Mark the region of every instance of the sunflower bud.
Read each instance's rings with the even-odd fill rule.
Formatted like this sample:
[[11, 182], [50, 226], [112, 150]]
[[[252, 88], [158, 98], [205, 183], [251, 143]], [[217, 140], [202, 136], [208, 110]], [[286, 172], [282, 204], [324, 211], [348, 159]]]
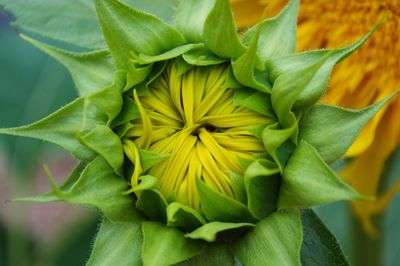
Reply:
[[[206, 259], [211, 266], [223, 259], [224, 265], [234, 265], [234, 256], [245, 265], [299, 265], [303, 234], [300, 209], [340, 200], [365, 199], [336, 175], [328, 166], [346, 152], [363, 126], [391, 97], [366, 108], [361, 112], [325, 105], [314, 105], [324, 93], [332, 68], [365, 42], [374, 29], [356, 43], [343, 48], [295, 53], [297, 0], [292, 0], [275, 18], [263, 21], [243, 34], [241, 38], [237, 35], [228, 0], [202, 1], [181, 1], [172, 26], [154, 16], [137, 10], [116, 0], [95, 0], [96, 10], [109, 50], [79, 55], [46, 45], [25, 37], [29, 41], [61, 61], [71, 72], [82, 94], [80, 98], [46, 118], [31, 125], [19, 128], [1, 129], [1, 133], [35, 137], [61, 145], [83, 162], [59, 188], [51, 178], [53, 193], [24, 199], [42, 201], [58, 198], [71, 203], [89, 205], [97, 208], [105, 215], [89, 264], [95, 265], [108, 255], [111, 246], [116, 243], [123, 247], [113, 251], [112, 264], [172, 265], [180, 262], [201, 263]], [[99, 78], [92, 73], [103, 73], [99, 83], [107, 85], [93, 88]], [[112, 64], [107, 60], [111, 53]]]

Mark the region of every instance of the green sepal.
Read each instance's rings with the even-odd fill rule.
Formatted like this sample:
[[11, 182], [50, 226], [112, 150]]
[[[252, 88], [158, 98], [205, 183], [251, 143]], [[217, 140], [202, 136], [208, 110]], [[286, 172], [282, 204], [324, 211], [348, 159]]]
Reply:
[[301, 69], [311, 65], [315, 63], [320, 60], [329, 53], [338, 57], [337, 63], [339, 63], [366, 42], [373, 33], [380, 25], [383, 21], [380, 21], [364, 36], [354, 43], [348, 46], [342, 48], [330, 49], [322, 49], [303, 52], [285, 56], [278, 57], [274, 57], [270, 59], [266, 62], [266, 68], [269, 74], [272, 83], [277, 79], [276, 78], [285, 73], [292, 71], [296, 69]]
[[167, 154], [161, 154], [161, 153], [144, 150], [141, 150], [139, 151], [140, 155], [140, 159], [143, 172], [145, 172], [158, 163], [166, 159], [171, 155]]
[[156, 177], [149, 175], [144, 175], [139, 177], [139, 184], [132, 189], [132, 191], [137, 192], [139, 192], [151, 189], [160, 189], [159, 179]]
[[[354, 44], [344, 48], [321, 51], [317, 51], [305, 53], [287, 57], [284, 61], [279, 63], [278, 69], [275, 69], [276, 61], [275, 63], [267, 62], [267, 68], [270, 74], [276, 77], [275, 83], [283, 76], [287, 77], [288, 80], [293, 79], [293, 88], [300, 86], [302, 87], [296, 96], [296, 100], [293, 104], [293, 110], [303, 110], [318, 101], [325, 91], [332, 71], [334, 66], [353, 52], [363, 44], [376, 29], [378, 27], [378, 23], [369, 33]], [[304, 73], [302, 77], [301, 71]], [[274, 100], [271, 101], [274, 105]]]
[[173, 22], [174, 27], [182, 33], [188, 42], [199, 43], [203, 41], [202, 37], [203, 29], [205, 21], [213, 6], [214, 6], [215, 0], [186, 0], [180, 2], [177, 8], [175, 16]]
[[239, 202], [220, 193], [214, 191], [206, 185], [199, 179], [197, 179], [196, 184], [199, 194], [201, 206], [201, 209], [207, 220], [211, 222], [215, 221], [224, 222], [238, 222], [236, 223], [245, 222], [254, 222], [255, 220], [250, 213], [247, 207], [243, 204]]
[[275, 117], [272, 107], [271, 102], [271, 95], [269, 94], [263, 93], [246, 88], [240, 88], [235, 90], [235, 93], [233, 99], [233, 106], [241, 106], [257, 112], [266, 116], [273, 118]]
[[353, 188], [343, 181], [336, 174], [324, 161], [315, 149], [305, 141], [301, 140], [286, 166], [283, 173], [279, 196], [278, 209], [287, 208], [298, 207], [302, 208], [317, 205], [325, 204], [340, 200], [354, 200], [365, 199], [356, 192]]
[[244, 35], [243, 40], [244, 43], [249, 44], [256, 34], [259, 30], [260, 34], [258, 41], [257, 51], [263, 62], [264, 62], [271, 58], [295, 53], [296, 43], [297, 13], [299, 8], [300, 0], [290, 0], [285, 7], [277, 16], [263, 21], [252, 28]]
[[288, 141], [290, 141], [290, 137], [296, 136], [297, 128], [297, 122], [294, 122], [291, 127], [285, 128], [280, 128], [279, 123], [275, 123], [267, 126], [263, 129], [262, 134], [262, 140], [268, 154], [272, 157], [279, 168], [281, 172], [282, 172], [285, 165], [285, 161], [280, 158], [278, 151], [281, 146]]
[[277, 205], [280, 182], [279, 169], [275, 163], [265, 159], [257, 159], [245, 170], [244, 177], [245, 188], [247, 192], [248, 204], [247, 204], [250, 212], [255, 218], [262, 219], [277, 210]]
[[209, 49], [215, 54], [223, 58], [228, 58], [235, 59], [241, 56], [245, 52], [245, 48], [240, 41], [236, 32], [234, 20], [230, 6], [229, 0], [216, 0], [214, 5], [205, 22], [203, 30], [203, 40], [207, 47]]
[[325, 162], [332, 163], [342, 157], [355, 140], [360, 131], [371, 118], [387, 103], [400, 92], [400, 90], [398, 90], [389, 96], [377, 103], [360, 110], [355, 110], [347, 109], [335, 106], [323, 105], [316, 105], [306, 112], [299, 125], [300, 129], [299, 134], [299, 138], [305, 140], [312, 145], [313, 145]]
[[149, 189], [147, 190], [141, 191], [136, 202], [136, 208], [144, 213], [150, 220], [159, 221], [166, 223], [167, 219], [166, 209], [167, 207], [167, 202], [163, 195], [159, 190], [153, 189]]
[[103, 111], [108, 117], [107, 125], [110, 125], [114, 119], [118, 116], [122, 108], [123, 102], [122, 93], [122, 89], [124, 88], [126, 80], [125, 79], [125, 73], [120, 71], [116, 71], [114, 77], [114, 81], [111, 85], [107, 87], [102, 90], [90, 95], [90, 96], [85, 97], [85, 105], [93, 105], [99, 108], [99, 110]]
[[117, 174], [122, 176], [121, 169], [124, 159], [124, 155], [121, 141], [119, 137], [108, 127], [103, 125], [96, 125], [93, 129], [86, 134], [80, 137], [80, 141], [85, 145], [103, 157], [107, 161]]
[[159, 221], [166, 223], [167, 219], [167, 215], [166, 210], [168, 204], [164, 196], [160, 191], [159, 182], [158, 178], [149, 175], [145, 175], [140, 177], [140, 182], [137, 186], [133, 188], [133, 191], [137, 193], [138, 197], [136, 204], [137, 209], [141, 210], [149, 219]]
[[228, 244], [220, 244], [214, 243], [216, 244], [208, 244], [206, 251], [199, 255], [194, 257], [182, 265], [189, 266], [202, 266], [206, 265], [219, 266], [234, 266], [235, 262], [234, 257], [230, 248]]
[[183, 54], [182, 57], [187, 63], [193, 65], [198, 66], [202, 66], [217, 65], [223, 63], [227, 60], [217, 56], [205, 47], [201, 47], [201, 48], [194, 49]]
[[247, 51], [243, 53], [240, 57], [232, 62], [232, 66], [233, 72], [237, 80], [242, 84], [248, 87], [253, 88], [264, 93], [271, 93], [271, 86], [268, 80], [267, 71], [266, 73], [263, 64], [259, 68], [261, 60], [257, 53], [257, 45], [259, 36], [259, 32], [257, 31]]
[[185, 44], [185, 40], [181, 34], [160, 19], [154, 16], [135, 9], [116, 0], [95, 0], [96, 11], [107, 43], [109, 47], [117, 69], [128, 70], [129, 54], [132, 51], [137, 54], [142, 53], [148, 55], [158, 55], [170, 50], [178, 46]]
[[191, 239], [202, 240], [209, 242], [222, 241], [222, 242], [227, 241], [234, 239], [242, 234], [250, 228], [255, 227], [254, 223], [227, 223], [215, 221], [215, 222], [206, 223], [192, 232], [185, 234], [185, 238], [186, 237]]
[[175, 58], [183, 54], [195, 49], [200, 49], [204, 47], [204, 44], [186, 44], [174, 48], [163, 53], [158, 55], [151, 55], [143, 54], [136, 55], [132, 52], [131, 54], [136, 61], [141, 64], [147, 64], [156, 62], [165, 61], [170, 59]]
[[86, 266], [107, 266], [111, 265], [126, 266], [142, 266], [141, 255], [141, 249], [143, 241], [141, 226], [141, 220], [134, 220], [127, 222], [111, 222], [106, 218], [104, 218], [95, 240], [91, 254]]
[[109, 59], [109, 52], [105, 50], [101, 50], [87, 53], [78, 54], [67, 51], [42, 43], [27, 36], [20, 34], [21, 38], [27, 41], [49, 55], [53, 57], [67, 68], [71, 75], [80, 95], [82, 96], [86, 96], [98, 91], [111, 84], [113, 80], [113, 67]]
[[104, 122], [107, 120], [103, 112], [94, 106], [85, 104], [85, 98], [79, 98], [64, 107], [42, 119], [29, 125], [15, 128], [8, 128], [0, 129], [0, 134], [4, 134], [28, 137], [44, 140], [58, 145], [70, 152], [77, 158], [85, 161], [89, 161], [96, 157], [96, 153], [81, 143], [76, 137], [77, 133], [85, 134], [99, 123]]
[[123, 139], [125, 135], [126, 135], [129, 130], [133, 128], [133, 124], [132, 124], [129, 122], [128, 122], [114, 128], [113, 130], [117, 136], [121, 139]]
[[174, 202], [169, 204], [167, 208], [167, 225], [170, 226], [178, 227], [182, 229], [187, 232], [194, 230], [207, 222], [200, 214], [199, 212], [188, 206], [178, 202]]
[[232, 184], [232, 188], [234, 192], [235, 196], [236, 199], [240, 202], [245, 205], [247, 204], [247, 195], [244, 182], [244, 178], [238, 174], [234, 172], [231, 172], [229, 176], [230, 176]]
[[349, 265], [342, 251], [340, 246], [335, 238], [332, 234], [319, 218], [317, 214], [311, 209], [303, 209], [301, 212], [301, 219], [303, 231], [303, 241], [301, 249], [301, 261], [303, 266], [311, 266], [316, 265], [325, 266], [336, 265], [347, 266]]
[[122, 108], [120, 112], [116, 118], [112, 121], [111, 128], [114, 128], [121, 125], [136, 119], [140, 118], [140, 112], [136, 104], [133, 100], [132, 98], [127, 95], [123, 95], [123, 103]]
[[250, 266], [256, 266], [263, 265], [267, 266], [284, 265], [301, 265], [300, 258], [300, 251], [302, 240], [302, 234], [300, 216], [299, 210], [286, 210], [276, 212], [260, 221], [253, 230], [251, 230], [244, 236], [236, 241], [233, 245], [233, 251], [236, 257], [241, 261], [243, 265]]
[[122, 221], [127, 222], [143, 218], [142, 214], [134, 208], [134, 199], [129, 195], [122, 193], [130, 188], [125, 180], [116, 175], [105, 159], [100, 156], [91, 162], [79, 173], [80, 168], [73, 172], [64, 184], [59, 188], [49, 172], [48, 176], [53, 192], [33, 197], [18, 199], [18, 201], [28, 201], [41, 202], [46, 201], [61, 200], [67, 203], [75, 204], [98, 208], [110, 221]]
[[169, 266], [191, 258], [201, 253], [205, 250], [205, 244], [202, 242], [186, 238], [183, 232], [176, 228], [165, 226], [164, 224], [156, 222], [146, 222], [142, 223], [143, 239], [144, 237], [142, 251], [143, 266]]
[[123, 90], [124, 92], [127, 91], [137, 84], [139, 84], [145, 80], [151, 71], [153, 66], [152, 64], [144, 65], [137, 65], [137, 63], [133, 60], [129, 60], [128, 67], [127, 77], [126, 79], [127, 81], [124, 89]]

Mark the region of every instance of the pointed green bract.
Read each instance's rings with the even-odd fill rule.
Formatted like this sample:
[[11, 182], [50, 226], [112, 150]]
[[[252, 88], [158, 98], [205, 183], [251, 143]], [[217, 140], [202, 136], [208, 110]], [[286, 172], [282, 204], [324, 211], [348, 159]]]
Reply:
[[214, 191], [198, 179], [196, 183], [200, 198], [201, 206], [202, 211], [209, 222], [215, 221], [226, 222], [252, 222], [256, 220], [252, 217], [247, 207], [241, 203], [220, 193]]
[[236, 32], [232, 12], [229, 5], [229, 0], [215, 0], [215, 4], [208, 16], [205, 22], [203, 32], [203, 40], [207, 47], [209, 49], [215, 54], [223, 58], [231, 58], [236, 59], [245, 52], [245, 47], [241, 43]]
[[258, 42], [257, 50], [263, 62], [271, 58], [295, 53], [296, 43], [296, 32], [297, 14], [300, 1], [298, 0], [290, 0], [284, 9], [274, 18], [268, 19], [256, 25], [245, 34], [244, 39], [244, 43], [250, 43], [252, 38], [257, 34], [256, 31], [261, 32], [257, 42]]
[[119, 137], [108, 127], [103, 125], [97, 125], [96, 127], [86, 134], [79, 139], [88, 147], [103, 157], [112, 167], [116, 173], [120, 173], [121, 175], [120, 169], [123, 163], [124, 157], [121, 141]]
[[68, 69], [81, 96], [86, 96], [96, 92], [111, 84], [113, 80], [113, 72], [114, 74], [113, 66], [109, 59], [109, 53], [105, 50], [103, 50], [87, 53], [78, 54], [69, 52], [37, 41], [24, 35], [21, 35], [22, 38], [56, 59]]
[[242, 234], [250, 228], [254, 227], [255, 225], [251, 223], [234, 223], [214, 222], [210, 222], [203, 225], [197, 229], [185, 235], [185, 237], [192, 239], [200, 239], [209, 242], [215, 242], [219, 236], [220, 240], [233, 239], [238, 236]]
[[157, 18], [149, 14], [144, 13], [128, 6], [116, 0], [96, 0], [95, 2], [98, 15], [106, 41], [109, 47], [117, 69], [126, 70], [130, 56], [130, 50], [137, 54], [144, 54], [153, 56], [161, 54], [178, 46], [185, 44], [185, 41], [181, 34], [164, 22]]
[[167, 154], [162, 154], [145, 150], [140, 150], [140, 157], [141, 163], [143, 170], [143, 172], [145, 172], [151, 168], [151, 167], [160, 162], [166, 159], [171, 155]]
[[364, 36], [355, 43], [343, 48], [329, 49], [324, 49], [308, 51], [295, 54], [278, 57], [270, 59], [266, 63], [266, 67], [270, 75], [271, 81], [275, 81], [278, 76], [292, 70], [296, 69], [300, 69], [313, 64], [331, 52], [333, 58], [338, 61], [335, 63], [338, 63], [344, 59], [366, 42], [373, 33], [380, 25], [383, 21], [380, 21]]
[[186, 0], [179, 3], [173, 23], [176, 28], [183, 34], [188, 42], [192, 42], [197, 43], [202, 42], [202, 36], [204, 24], [207, 17], [215, 3], [215, 0]]
[[340, 179], [335, 173], [323, 160], [315, 149], [309, 144], [303, 140], [301, 141], [288, 162], [283, 173], [279, 196], [278, 206], [280, 209], [285, 208], [302, 208], [330, 203], [335, 201], [344, 200], [357, 200], [364, 199], [353, 188]]
[[141, 266], [142, 264], [140, 250], [141, 252], [142, 241], [143, 243], [140, 223], [128, 222], [112, 222], [105, 218], [104, 218], [97, 236], [89, 259], [86, 266], [107, 266], [111, 265], [130, 266]]
[[249, 231], [246, 235], [236, 241], [233, 247], [234, 253], [244, 266], [258, 266], [263, 265], [267, 266], [284, 265], [301, 265], [300, 258], [300, 250], [302, 239], [302, 232], [299, 212], [294, 210], [286, 210], [277, 212], [260, 221], [253, 230]]
[[244, 176], [244, 181], [247, 194], [249, 210], [256, 219], [261, 219], [276, 211], [277, 207], [278, 193], [280, 184], [279, 169], [275, 163], [265, 159], [260, 159], [254, 161], [246, 170]]
[[34, 123], [26, 126], [16, 128], [0, 129], [0, 133], [5, 134], [35, 138], [51, 142], [60, 146], [72, 153], [76, 157], [79, 159], [88, 161], [96, 157], [96, 153], [81, 143], [76, 137], [77, 134], [83, 134], [89, 131], [99, 122], [106, 120], [104, 114], [96, 108], [92, 106], [85, 106], [83, 98], [79, 98], [71, 103], [45, 118]]
[[275, 117], [274, 111], [272, 109], [271, 102], [271, 98], [270, 94], [267, 94], [249, 89], [245, 88], [240, 88], [235, 90], [233, 101], [234, 106], [241, 106], [257, 112], [266, 116], [273, 118]]
[[352, 144], [361, 130], [365, 125], [387, 102], [398, 94], [400, 90], [396, 91], [396, 92], [375, 104], [360, 110], [356, 110], [346, 109], [338, 107], [326, 105], [319, 105], [313, 106], [310, 110], [306, 112], [300, 123], [300, 138], [305, 140], [314, 146], [320, 155], [327, 163], [331, 163], [341, 158]]
[[253, 88], [262, 92], [266, 93], [271, 93], [271, 86], [269, 83], [268, 78], [263, 65], [260, 63], [260, 59], [257, 53], [257, 45], [259, 36], [259, 32], [257, 32], [252, 41], [249, 47], [246, 52], [237, 59], [232, 62], [232, 66], [233, 72], [237, 81], [242, 84], [248, 87]]
[[206, 48], [205, 47], [201, 47], [187, 52], [182, 55], [183, 59], [189, 64], [199, 66], [217, 65], [222, 63], [226, 61], [226, 59], [221, 58], [211, 52]]
[[183, 233], [178, 229], [172, 227], [168, 227], [163, 224], [156, 222], [144, 222], [142, 225], [143, 235], [144, 239], [142, 251], [143, 266], [166, 266], [173, 265], [190, 258], [203, 252], [205, 248], [204, 243], [186, 238], [185, 238]]
[[230, 249], [229, 245], [223, 244], [213, 244], [208, 246], [207, 250], [201, 254], [191, 259], [184, 264], [190, 266], [202, 266], [206, 265], [221, 266], [234, 266], [235, 262], [234, 257]]
[[169, 204], [167, 208], [167, 226], [173, 226], [178, 227], [186, 231], [191, 231], [201, 226], [207, 222], [200, 214], [199, 212], [195, 210], [184, 204], [178, 202], [174, 202]]

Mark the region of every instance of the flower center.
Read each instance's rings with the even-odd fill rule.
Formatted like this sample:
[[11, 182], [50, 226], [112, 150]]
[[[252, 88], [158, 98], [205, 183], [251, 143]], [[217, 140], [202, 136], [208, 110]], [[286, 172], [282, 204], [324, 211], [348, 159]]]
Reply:
[[168, 155], [165, 159], [148, 169], [146, 174], [159, 178], [161, 191], [166, 197], [172, 196], [179, 202], [184, 203], [196, 209], [201, 208], [195, 180], [199, 177], [205, 184], [214, 190], [230, 197], [235, 197], [231, 179], [233, 173], [242, 175], [243, 171], [239, 159], [252, 160], [265, 150], [261, 141], [248, 130], [258, 125], [269, 123], [270, 119], [249, 109], [233, 105], [234, 89], [225, 87], [228, 70], [227, 66], [195, 67], [184, 74], [180, 74], [175, 62], [170, 62], [165, 71], [149, 87], [149, 95], [138, 97], [134, 91], [134, 99], [141, 113], [141, 119], [132, 121], [133, 127], [127, 134], [124, 143], [124, 151], [135, 167], [131, 182], [133, 188], [138, 184], [139, 176], [144, 173], [139, 156], [139, 150], [143, 150]]

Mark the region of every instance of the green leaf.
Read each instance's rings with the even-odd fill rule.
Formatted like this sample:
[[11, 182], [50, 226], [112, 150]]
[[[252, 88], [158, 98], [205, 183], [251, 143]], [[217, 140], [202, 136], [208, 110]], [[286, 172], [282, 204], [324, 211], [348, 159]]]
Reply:
[[306, 141], [302, 140], [294, 152], [284, 170], [282, 180], [279, 196], [278, 206], [281, 210], [282, 208], [301, 207], [307, 207], [329, 203], [340, 200], [350, 200], [364, 199], [353, 188], [343, 181], [334, 172], [323, 160], [316, 150], [309, 144]]
[[165, 52], [161, 54], [156, 55], [152, 55], [140, 54], [137, 56], [133, 54], [133, 56], [138, 63], [142, 64], [147, 64], [161, 61], [165, 61], [170, 59], [175, 58], [194, 49], [202, 48], [205, 46], [202, 44], [186, 44], [174, 48]]
[[[266, 65], [272, 81], [276, 80], [274, 84], [285, 75], [285, 79], [294, 80], [294, 86], [300, 86], [302, 87], [297, 96], [293, 108], [296, 110], [303, 110], [318, 101], [325, 91], [331, 73], [334, 66], [360, 47], [370, 36], [376, 29], [379, 25], [379, 22], [369, 33], [355, 43], [347, 47], [338, 49], [313, 51], [285, 57], [276, 60], [268, 61]], [[301, 77], [301, 72], [305, 72], [305, 78]], [[272, 98], [272, 102], [274, 106], [274, 101]], [[297, 81], [299, 84], [295, 85]]]
[[199, 194], [201, 205], [201, 209], [208, 221], [213, 222], [211, 221], [228, 222], [254, 222], [255, 220], [250, 213], [247, 207], [241, 203], [220, 193], [214, 191], [202, 182], [201, 180], [197, 179], [196, 183]]
[[107, 43], [109, 47], [117, 69], [127, 70], [130, 51], [136, 54], [144, 54], [153, 56], [158, 55], [184, 44], [185, 40], [181, 34], [164, 22], [150, 14], [144, 13], [126, 5], [116, 0], [95, 0], [95, 4], [100, 23]]
[[141, 210], [150, 220], [159, 221], [166, 223], [167, 219], [166, 209], [167, 207], [167, 202], [165, 198], [161, 192], [157, 189], [148, 189], [140, 192], [136, 204], [137, 209]]
[[89, 50], [105, 49], [105, 44], [100, 29], [99, 31], [98, 23], [93, 5], [91, 1], [83, 0], [59, 0], [55, 1], [49, 0], [2, 0], [0, 3], [4, 5], [5, 9], [13, 14], [16, 18], [14, 24], [21, 31], [40, 35], [47, 38], [63, 42]]
[[271, 93], [271, 86], [269, 83], [267, 74], [264, 70], [264, 67], [261, 63], [261, 67], [258, 66], [260, 61], [260, 59], [257, 53], [257, 45], [259, 36], [259, 32], [257, 32], [250, 45], [246, 52], [237, 59], [232, 62], [232, 67], [234, 75], [237, 81], [246, 86], [260, 91], [266, 93]]
[[232, 13], [229, 2], [229, 0], [215, 0], [215, 3], [205, 22], [203, 30], [203, 39], [208, 49], [209, 49], [215, 54], [223, 58], [237, 58], [245, 52], [245, 48], [240, 41], [237, 34]]
[[273, 118], [275, 117], [274, 113], [272, 109], [271, 100], [271, 95], [269, 94], [263, 93], [249, 89], [245, 88], [240, 88], [235, 90], [235, 93], [233, 99], [233, 106], [241, 106], [257, 112], [266, 116]]
[[236, 173], [231, 171], [230, 176], [232, 184], [233, 192], [234, 190], [235, 197], [237, 200], [245, 205], [247, 204], [247, 195], [244, 183], [243, 177]]
[[96, 155], [93, 151], [81, 143], [79, 141], [75, 136], [80, 132], [85, 133], [95, 127], [95, 125], [102, 121], [106, 120], [102, 112], [93, 106], [84, 104], [84, 98], [79, 98], [45, 118], [29, 125], [15, 128], [0, 129], [0, 134], [14, 135], [35, 138], [51, 142], [60, 146], [72, 153], [73, 155], [81, 160], [85, 160], [87, 161], [93, 159]]
[[300, 69], [306, 67], [315, 63], [325, 56], [330, 53], [335, 55], [338, 58], [336, 63], [340, 63], [340, 62], [366, 42], [373, 33], [380, 25], [383, 21], [380, 21], [364, 36], [354, 43], [348, 46], [342, 48], [330, 49], [324, 49], [308, 51], [286, 56], [276, 57], [269, 59], [266, 63], [266, 67], [268, 71], [271, 81], [274, 82], [277, 77], [285, 73], [296, 69]]
[[136, 104], [131, 97], [130, 97], [126, 95], [123, 98], [123, 103], [122, 108], [120, 112], [117, 117], [113, 120], [111, 127], [112, 128], [114, 128], [121, 125], [141, 117], [140, 112]]
[[247, 266], [258, 266], [263, 265], [267, 266], [284, 265], [301, 265], [300, 260], [300, 251], [302, 239], [302, 232], [299, 212], [294, 210], [286, 210], [277, 212], [260, 221], [253, 230], [249, 231], [244, 237], [240, 238], [234, 243], [233, 248], [234, 253], [243, 264]]
[[161, 154], [161, 153], [144, 150], [140, 150], [140, 156], [141, 164], [143, 171], [144, 172], [145, 172], [158, 163], [166, 159], [171, 155], [167, 154]]
[[188, 259], [199, 254], [204, 251], [205, 245], [201, 241], [197, 241], [185, 238], [183, 233], [178, 229], [172, 227], [168, 227], [161, 223], [155, 222], [144, 222], [142, 225], [144, 239], [142, 252], [143, 264], [145, 266], [167, 266], [175, 264]]
[[126, 266], [142, 266], [140, 250], [141, 252], [142, 240], [141, 224], [139, 221], [135, 222], [112, 222], [105, 218], [104, 217], [102, 224], [98, 233], [89, 259], [86, 266], [107, 266], [111, 265]]
[[398, 90], [378, 103], [377, 103], [360, 110], [355, 110], [347, 109], [335, 106], [323, 105], [316, 105], [306, 112], [300, 123], [300, 138], [305, 140], [312, 145], [313, 145], [323, 159], [328, 163], [332, 163], [342, 157], [355, 140], [360, 131], [371, 118], [386, 104], [394, 97], [399, 94], [400, 90]]
[[234, 266], [235, 264], [234, 257], [228, 245], [220, 244], [209, 244], [206, 251], [199, 255], [194, 257], [185, 263], [184, 265], [191, 266], [203, 266], [207, 265], [218, 266]]
[[[298, 0], [290, 0], [286, 6], [275, 18], [267, 19], [250, 29], [244, 36], [243, 41], [248, 45], [252, 40], [257, 39], [258, 44], [257, 50], [263, 62], [271, 58], [295, 53], [296, 43], [297, 13], [300, 1]], [[260, 32], [260, 38], [255, 38], [257, 30]]]
[[78, 172], [74, 172], [61, 187], [58, 187], [50, 173], [48, 177], [54, 192], [38, 196], [18, 199], [18, 201], [27, 201], [40, 202], [53, 201], [58, 199], [68, 203], [88, 206], [98, 208], [110, 220], [114, 222], [117, 221], [131, 222], [142, 218], [142, 214], [137, 211], [134, 206], [134, 199], [129, 195], [122, 193], [129, 189], [129, 187], [125, 180], [116, 175], [113, 170], [105, 160], [99, 156], [87, 165], [78, 178], [77, 177]]
[[262, 219], [269, 215], [277, 209], [277, 205], [280, 182], [279, 171], [279, 169], [275, 163], [265, 159], [260, 159], [253, 162], [245, 171], [244, 176], [244, 180], [247, 193], [248, 203], [248, 208], [252, 215], [258, 219]]
[[314, 211], [310, 209], [304, 209], [301, 213], [301, 219], [303, 230], [303, 241], [301, 249], [301, 261], [303, 266], [309, 266], [318, 265], [322, 266], [337, 265], [347, 266], [349, 265], [336, 239], [328, 229], [322, 222]]
[[188, 63], [192, 65], [201, 66], [215, 65], [220, 64], [226, 61], [226, 59], [221, 58], [211, 52], [211, 51], [204, 47], [202, 47], [187, 52], [182, 55], [183, 59]]
[[149, 75], [153, 68], [153, 64], [145, 65], [140, 65], [136, 63], [133, 59], [131, 59], [128, 64], [127, 81], [124, 89], [123, 90], [124, 92], [129, 90], [133, 88], [133, 86], [137, 85], [146, 80], [147, 76]]
[[184, 1], [180, 1], [180, 2], [177, 8], [173, 24], [185, 37], [189, 42], [199, 43], [202, 42], [202, 36], [204, 24], [207, 17], [215, 3], [215, 0], [188, 0]]
[[174, 202], [169, 204], [167, 208], [167, 226], [173, 226], [178, 227], [186, 231], [191, 231], [201, 226], [207, 222], [200, 214], [199, 212], [188, 206], [178, 202]]
[[160, 0], [145, 1], [141, 0], [125, 0], [123, 1], [137, 9], [138, 9], [148, 13], [153, 14], [167, 22], [170, 23], [172, 20], [179, 2], [181, 1], [177, 0], [168, 0], [170, 1]]
[[211, 222], [203, 225], [197, 229], [185, 235], [187, 238], [203, 240], [209, 242], [215, 242], [217, 239], [226, 241], [227, 239], [231, 240], [236, 237], [237, 237], [250, 228], [254, 227], [255, 225], [251, 223], [233, 223], [215, 222]]
[[122, 176], [120, 171], [124, 160], [124, 155], [121, 141], [119, 137], [108, 127], [103, 125], [98, 125], [86, 134], [79, 139], [88, 147], [103, 157], [110, 165], [114, 170], [114, 171]]
[[80, 95], [82, 96], [86, 96], [98, 91], [111, 84], [113, 80], [113, 67], [109, 59], [109, 53], [105, 50], [101, 50], [93, 52], [77, 54], [78, 53], [73, 53], [42, 43], [27, 36], [21, 35], [22, 38], [40, 49], [44, 52], [53, 57], [66, 67], [70, 73], [72, 77]]

